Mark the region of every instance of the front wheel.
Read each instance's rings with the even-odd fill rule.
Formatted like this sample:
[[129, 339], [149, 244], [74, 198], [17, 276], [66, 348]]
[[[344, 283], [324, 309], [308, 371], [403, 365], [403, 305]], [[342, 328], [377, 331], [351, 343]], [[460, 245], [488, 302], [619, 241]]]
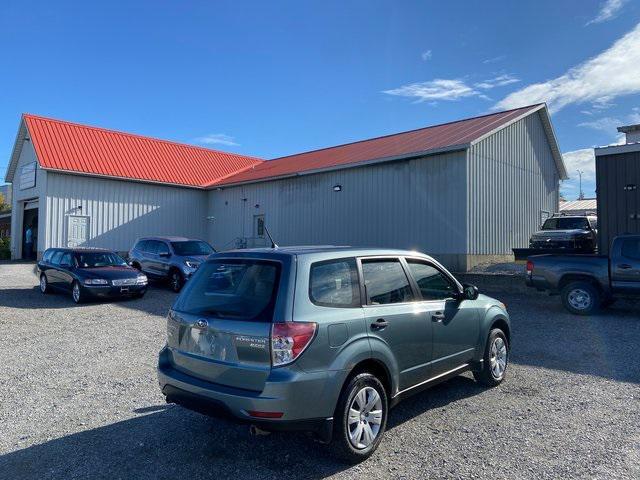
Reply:
[[386, 426], [388, 411], [388, 403], [386, 391], [378, 378], [368, 373], [363, 373], [354, 377], [344, 388], [340, 396], [336, 410], [332, 443], [340, 457], [352, 463], [356, 463], [365, 460], [376, 450], [382, 439]]
[[505, 334], [500, 328], [495, 328], [490, 331], [485, 348], [482, 364], [480, 370], [472, 372], [476, 381], [485, 386], [492, 387], [499, 385], [504, 380], [508, 363], [509, 349], [507, 339]]
[[72, 288], [72, 298], [75, 303], [78, 304], [82, 303], [85, 299], [85, 296], [83, 292], [79, 282], [78, 281], [74, 281]]
[[571, 313], [579, 315], [590, 315], [597, 312], [601, 305], [602, 300], [599, 292], [593, 284], [582, 281], [577, 281], [567, 284], [561, 291], [561, 296], [564, 307]]
[[39, 285], [41, 293], [45, 294], [49, 293], [50, 289], [48, 283], [46, 275], [43, 273], [42, 275], [41, 273]]
[[177, 270], [173, 270], [170, 275], [170, 279], [169, 277], [171, 289], [175, 292], [179, 292], [180, 291], [182, 287], [184, 282], [182, 274], [178, 271]]

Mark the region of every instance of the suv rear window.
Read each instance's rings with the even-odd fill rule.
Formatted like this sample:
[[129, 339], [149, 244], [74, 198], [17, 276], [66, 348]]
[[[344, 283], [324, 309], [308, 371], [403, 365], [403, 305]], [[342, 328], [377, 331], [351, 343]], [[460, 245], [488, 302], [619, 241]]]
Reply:
[[204, 263], [198, 270], [196, 274], [187, 284], [175, 305], [175, 310], [195, 315], [199, 314], [231, 319], [272, 322], [273, 312], [278, 289], [281, 267], [280, 263], [268, 261], [248, 259], [221, 259]]
[[348, 259], [333, 260], [315, 263], [311, 265], [310, 273], [309, 294], [311, 301], [315, 304], [320, 306], [337, 307], [359, 307], [361, 303], [357, 270], [356, 263], [354, 258], [346, 258]]

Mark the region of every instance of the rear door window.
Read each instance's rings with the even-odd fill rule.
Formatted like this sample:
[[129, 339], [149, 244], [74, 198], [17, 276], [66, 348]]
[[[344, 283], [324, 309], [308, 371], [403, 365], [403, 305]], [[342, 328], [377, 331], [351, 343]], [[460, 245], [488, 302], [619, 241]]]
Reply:
[[374, 259], [374, 260], [362, 260], [362, 272], [369, 305], [378, 305], [399, 303], [403, 303], [413, 301], [414, 297], [407, 277], [399, 259]]
[[408, 267], [418, 286], [423, 300], [441, 300], [453, 297], [457, 289], [451, 280], [447, 277], [439, 270], [433, 266], [425, 262], [411, 259], [407, 259]]
[[277, 295], [281, 270], [281, 265], [277, 262], [249, 259], [221, 259], [204, 263], [198, 270], [196, 274], [187, 284], [175, 305], [177, 311], [198, 315], [209, 315], [222, 318], [243, 320], [272, 322], [273, 312]]
[[64, 252], [59, 250], [54, 252], [51, 258], [51, 264], [55, 265], [59, 265], [60, 263], [60, 259], [61, 259]]
[[43, 256], [43, 262], [48, 263], [49, 263], [53, 255], [54, 251], [52, 250], [46, 250]]
[[318, 262], [311, 265], [309, 287], [309, 295], [312, 302], [317, 305], [331, 307], [359, 307], [361, 303], [357, 270], [355, 258], [342, 259]]

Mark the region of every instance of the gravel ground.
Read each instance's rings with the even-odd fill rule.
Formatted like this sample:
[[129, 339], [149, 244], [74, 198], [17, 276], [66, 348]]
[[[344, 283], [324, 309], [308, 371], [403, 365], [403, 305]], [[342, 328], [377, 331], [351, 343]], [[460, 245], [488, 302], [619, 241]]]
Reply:
[[348, 466], [333, 460], [328, 449], [302, 434], [276, 434], [255, 438], [248, 435], [248, 428], [205, 417], [164, 403], [155, 378], [156, 355], [164, 341], [164, 315], [175, 295], [161, 286], [154, 286], [142, 300], [75, 306], [67, 296], [39, 294], [30, 265], [2, 264], [0, 274], [0, 479], [88, 478], [352, 478], [357, 474], [373, 478], [492, 478], [497, 479], [640, 478], [640, 365], [638, 358], [640, 323], [637, 306], [622, 304], [600, 316], [584, 319], [565, 314], [558, 299], [531, 292], [492, 294], [506, 302], [512, 315], [514, 342], [508, 377], [500, 387], [489, 390], [478, 387], [467, 374], [406, 400], [391, 412], [386, 437], [376, 455], [358, 466]]

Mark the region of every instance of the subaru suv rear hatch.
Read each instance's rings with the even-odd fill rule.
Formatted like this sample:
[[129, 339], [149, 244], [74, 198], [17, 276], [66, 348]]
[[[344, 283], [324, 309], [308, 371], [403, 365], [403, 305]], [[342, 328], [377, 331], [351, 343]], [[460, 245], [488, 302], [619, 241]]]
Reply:
[[255, 391], [262, 391], [271, 368], [270, 333], [281, 285], [285, 268], [284, 262], [255, 258], [240, 257], [236, 258], [213, 258], [201, 266], [192, 280], [188, 283], [169, 314], [167, 326], [167, 340], [173, 366], [176, 370], [203, 380], [221, 385]]

